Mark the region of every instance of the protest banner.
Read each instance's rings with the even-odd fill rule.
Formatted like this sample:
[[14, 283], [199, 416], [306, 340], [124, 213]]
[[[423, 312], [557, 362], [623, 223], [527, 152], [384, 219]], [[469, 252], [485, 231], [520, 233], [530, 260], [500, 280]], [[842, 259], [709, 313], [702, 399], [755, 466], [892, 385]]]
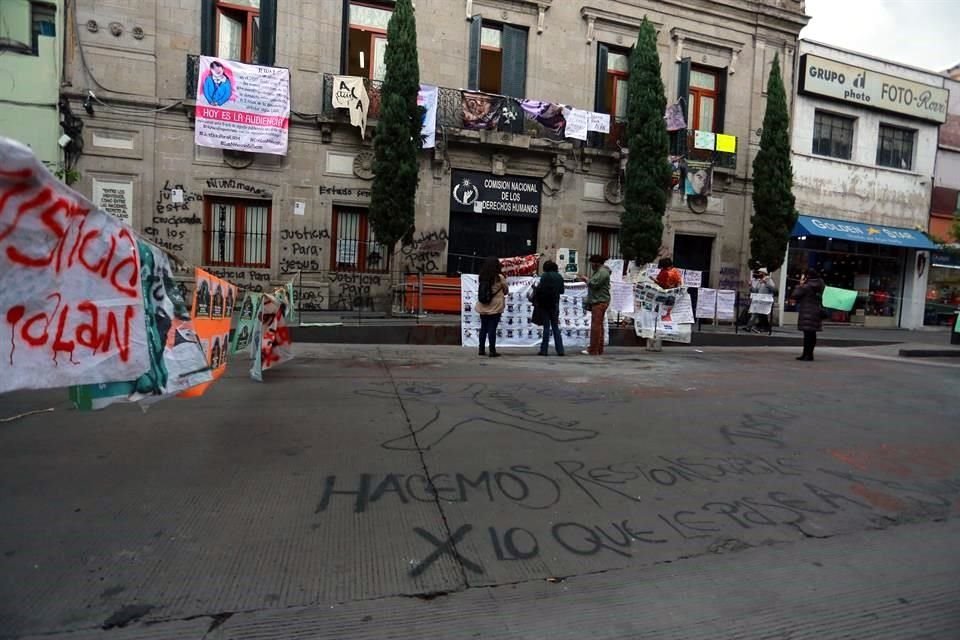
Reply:
[[506, 276], [536, 276], [540, 257], [538, 254], [530, 254], [530, 255], [502, 258], [499, 260], [502, 268], [502, 273]]
[[[527, 294], [538, 279], [533, 277], [508, 277], [509, 293], [506, 297], [505, 307], [497, 332], [497, 347], [538, 347], [542, 338], [542, 327], [529, 321], [533, 311], [533, 303], [527, 300]], [[565, 282], [565, 293], [561, 296], [559, 320], [565, 348], [589, 346], [591, 313], [582, 306], [587, 293], [586, 283]], [[478, 347], [479, 341], [480, 317], [476, 310], [478, 291], [478, 275], [464, 273], [461, 277], [461, 321], [462, 343], [463, 347]], [[608, 340], [608, 328], [604, 322], [605, 340]]]
[[[207, 364], [212, 374], [212, 380], [195, 386], [179, 394], [183, 397], [198, 397], [203, 395], [212, 383], [223, 375], [226, 368], [229, 350], [229, 337], [233, 310], [232, 305], [237, 295], [237, 287], [199, 268], [195, 268], [196, 281], [191, 316], [197, 335], [206, 355]], [[228, 299], [231, 306], [227, 307]]]
[[287, 154], [290, 111], [290, 75], [288, 69], [245, 64], [201, 55], [199, 62], [195, 116], [195, 143], [200, 146], [249, 152], [282, 155]]
[[717, 290], [712, 288], [700, 288], [699, 290], [695, 317], [700, 320], [706, 320], [704, 319], [716, 320], [717, 296]]
[[133, 380], [150, 370], [138, 250], [133, 230], [113, 216], [95, 208], [91, 202], [59, 181], [38, 161], [28, 147], [0, 137], [0, 344], [3, 351], [0, 393], [18, 389], [40, 389]]
[[613, 312], [624, 314], [630, 314], [634, 312], [635, 307], [634, 284], [629, 282], [611, 282], [610, 286], [611, 294], [611, 301], [609, 309]]
[[647, 339], [659, 339], [675, 342], [690, 343], [692, 339], [692, 325], [694, 321], [690, 297], [685, 287], [664, 290], [652, 282], [644, 282], [637, 285], [634, 292], [635, 296], [634, 327], [636, 336]]
[[774, 300], [774, 295], [767, 293], [750, 293], [751, 303], [748, 312], [752, 314], [767, 315], [771, 313]]
[[253, 336], [255, 323], [259, 317], [262, 293], [247, 292], [241, 305], [237, 328], [234, 331], [231, 346], [231, 354], [235, 354], [249, 349]]
[[149, 404], [186, 390], [196, 385], [209, 382], [212, 378], [203, 349], [193, 328], [190, 312], [176, 285], [168, 258], [162, 250], [138, 239], [138, 246], [141, 263], [140, 275], [146, 315], [147, 345], [150, 358], [150, 369], [136, 380], [73, 386], [70, 390], [71, 401], [79, 410], [100, 409], [115, 402], [128, 401]]
[[285, 302], [273, 295], [264, 294], [261, 299], [258, 315], [254, 324], [253, 338], [250, 345], [252, 362], [250, 373], [252, 379], [262, 383], [263, 372], [289, 360], [293, 357], [291, 349], [292, 341], [285, 319], [286, 306]]

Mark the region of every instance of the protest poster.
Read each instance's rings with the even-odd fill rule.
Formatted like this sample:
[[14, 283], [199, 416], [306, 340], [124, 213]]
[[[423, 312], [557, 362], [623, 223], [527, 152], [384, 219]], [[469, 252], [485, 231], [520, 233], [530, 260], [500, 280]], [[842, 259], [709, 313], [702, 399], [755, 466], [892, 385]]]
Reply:
[[586, 140], [587, 136], [589, 123], [588, 122], [590, 112], [574, 108], [564, 109], [565, 125], [565, 137], [571, 139]]
[[717, 290], [710, 288], [699, 288], [696, 311], [696, 318], [702, 320], [706, 319], [715, 320], [716, 316], [717, 300]]
[[504, 258], [499, 259], [502, 269], [502, 273], [506, 276], [536, 276], [540, 257], [539, 254], [529, 254], [529, 255]]
[[200, 146], [256, 153], [283, 155], [287, 154], [290, 111], [290, 76], [289, 69], [246, 64], [202, 55], [199, 60], [195, 115], [195, 143]]
[[[207, 365], [211, 371], [212, 380], [193, 387], [181, 393], [181, 397], [198, 397], [204, 394], [212, 382], [220, 378], [225, 371], [229, 349], [229, 336], [232, 317], [223, 313], [223, 300], [232, 295], [235, 300], [238, 289], [233, 285], [199, 268], [195, 268], [196, 283], [192, 311], [192, 319], [196, 333], [205, 352]], [[215, 312], [218, 303], [222, 309], [218, 317]], [[217, 302], [216, 297], [219, 290], [222, 302]]]
[[438, 87], [436, 86], [421, 84], [418, 94], [418, 105], [424, 109], [421, 131], [422, 149], [433, 148], [436, 146], [436, 132], [438, 97]]
[[858, 294], [857, 290], [848, 290], [830, 286], [826, 286], [822, 295], [822, 306], [827, 308], [850, 312], [855, 304]]
[[252, 364], [250, 371], [251, 378], [260, 383], [263, 379], [263, 372], [289, 360], [293, 357], [291, 349], [292, 341], [284, 316], [286, 304], [274, 295], [264, 294], [261, 299], [258, 315], [254, 324], [253, 338], [250, 345]]
[[[534, 277], [507, 277], [509, 293], [506, 297], [504, 310], [497, 332], [497, 347], [539, 347], [542, 336], [542, 327], [529, 321], [533, 311], [533, 303], [527, 300], [527, 294], [538, 279]], [[560, 300], [559, 321], [565, 348], [586, 347], [589, 343], [591, 312], [583, 308], [583, 302], [587, 294], [586, 284], [579, 282], [565, 282], [565, 291]], [[478, 275], [464, 273], [461, 277], [461, 321], [462, 343], [463, 347], [477, 347], [479, 343], [480, 316], [476, 311], [478, 288]], [[608, 337], [608, 327], [604, 322], [605, 341]]]
[[683, 283], [686, 287], [693, 288], [699, 288], [702, 284], [702, 272], [698, 270], [682, 270], [682, 275]]
[[609, 308], [612, 312], [624, 314], [630, 314], [634, 312], [635, 305], [634, 288], [634, 284], [629, 282], [611, 282], [610, 286], [611, 292], [611, 302]]
[[634, 329], [637, 336], [646, 339], [659, 339], [675, 342], [690, 343], [692, 339], [692, 326], [694, 322], [689, 295], [684, 287], [664, 290], [652, 282], [644, 282], [636, 286], [635, 295]]
[[764, 293], [750, 293], [751, 303], [748, 312], [752, 314], [768, 315], [771, 313], [774, 300], [774, 296], [772, 294]]
[[732, 290], [724, 290], [722, 289], [717, 291], [717, 307], [716, 316], [717, 320], [733, 321], [735, 317], [736, 295], [736, 291]]
[[589, 132], [597, 132], [606, 134], [610, 133], [610, 115], [605, 113], [589, 112], [587, 128]]
[[259, 317], [259, 311], [262, 293], [247, 292], [241, 305], [239, 317], [237, 326], [234, 332], [233, 340], [230, 351], [232, 355], [248, 349], [253, 338], [255, 320]]
[[91, 202], [56, 179], [35, 157], [28, 147], [0, 137], [0, 347], [4, 366], [0, 378], [0, 393], [17, 389], [44, 389], [136, 379], [150, 369], [138, 250], [133, 230], [112, 215], [95, 208]]
[[81, 410], [100, 409], [116, 402], [127, 401], [148, 404], [165, 398], [212, 379], [201, 344], [193, 329], [190, 312], [173, 278], [173, 272], [166, 254], [160, 249], [139, 239], [138, 246], [141, 263], [140, 276], [146, 316], [147, 344], [150, 360], [150, 369], [138, 378], [130, 381], [80, 385], [70, 387], [70, 399]]

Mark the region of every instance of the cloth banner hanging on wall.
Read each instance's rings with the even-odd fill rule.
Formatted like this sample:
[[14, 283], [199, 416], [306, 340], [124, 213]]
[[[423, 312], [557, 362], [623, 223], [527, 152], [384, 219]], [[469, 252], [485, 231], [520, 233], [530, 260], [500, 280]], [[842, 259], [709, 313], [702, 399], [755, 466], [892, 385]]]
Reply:
[[438, 87], [430, 85], [421, 84], [418, 94], [418, 105], [424, 109], [421, 132], [422, 144], [422, 148], [434, 148], [436, 144], [436, 132], [438, 97]]
[[162, 250], [138, 239], [139, 254], [141, 259], [141, 284], [145, 306], [150, 369], [136, 380], [70, 387], [70, 397], [75, 406], [80, 410], [100, 409], [116, 402], [127, 401], [149, 404], [177, 394], [199, 384], [209, 382], [212, 378], [204, 351], [194, 330], [190, 312], [173, 277], [173, 272], [166, 255]]
[[512, 98], [475, 92], [462, 92], [462, 103], [463, 125], [465, 129], [474, 130], [496, 130], [511, 133], [522, 133], [524, 129], [524, 116], [517, 101]]
[[[527, 300], [527, 294], [538, 279], [533, 277], [507, 277], [509, 293], [497, 332], [497, 347], [538, 347], [542, 338], [542, 327], [529, 322], [533, 310], [533, 303]], [[589, 345], [591, 312], [583, 309], [583, 301], [587, 294], [586, 283], [566, 282], [565, 293], [561, 296], [559, 320], [565, 348], [582, 347]], [[461, 278], [461, 334], [463, 347], [477, 347], [479, 343], [480, 317], [476, 310], [478, 291], [478, 275], [465, 273]], [[604, 322], [605, 341], [609, 341], [609, 329]]]
[[246, 64], [201, 55], [199, 62], [195, 115], [195, 143], [200, 146], [248, 152], [282, 155], [287, 154], [290, 111], [290, 76], [289, 69]]
[[550, 133], [558, 138], [562, 137], [566, 124], [563, 111], [563, 106], [545, 101], [529, 100], [521, 100], [520, 105], [527, 118], [537, 121], [540, 124]]
[[56, 179], [25, 145], [0, 137], [0, 351], [0, 393], [17, 389], [42, 389], [134, 380], [151, 369], [138, 252], [135, 231]]
[[347, 109], [350, 115], [351, 125], [360, 128], [361, 139], [365, 136], [365, 129], [367, 121], [370, 101], [363, 78], [350, 76], [334, 76], [333, 94], [331, 98], [333, 107]]
[[686, 163], [687, 170], [685, 176], [685, 195], [708, 196], [712, 193], [712, 163], [708, 161], [701, 161], [687, 160]]

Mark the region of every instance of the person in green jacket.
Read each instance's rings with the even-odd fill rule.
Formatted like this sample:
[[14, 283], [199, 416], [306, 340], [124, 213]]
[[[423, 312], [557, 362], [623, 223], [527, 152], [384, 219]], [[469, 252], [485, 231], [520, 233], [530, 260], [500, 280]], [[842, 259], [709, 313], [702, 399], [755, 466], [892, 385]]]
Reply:
[[543, 334], [539, 355], [548, 356], [549, 340], [552, 331], [555, 349], [558, 356], [564, 356], [564, 349], [561, 330], [559, 324], [560, 297], [566, 291], [563, 279], [559, 272], [557, 263], [548, 259], [543, 266], [543, 272], [536, 289], [536, 307], [542, 322]]
[[610, 301], [610, 278], [611, 274], [609, 268], [604, 265], [605, 259], [599, 255], [592, 255], [589, 260], [590, 266], [593, 273], [589, 279], [584, 277], [580, 278], [587, 283], [588, 291], [586, 302], [591, 311], [590, 348], [581, 352], [585, 355], [602, 355], [604, 347], [604, 325], [606, 314]]

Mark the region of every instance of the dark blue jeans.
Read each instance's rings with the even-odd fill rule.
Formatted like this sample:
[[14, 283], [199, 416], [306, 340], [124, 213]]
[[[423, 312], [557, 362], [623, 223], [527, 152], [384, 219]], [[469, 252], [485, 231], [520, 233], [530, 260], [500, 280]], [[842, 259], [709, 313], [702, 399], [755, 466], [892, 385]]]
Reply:
[[552, 330], [555, 349], [558, 355], [564, 355], [564, 349], [561, 330], [559, 324], [559, 314], [553, 314], [545, 313], [542, 315], [543, 323], [543, 335], [540, 350], [542, 354], [548, 353], [550, 335]]
[[488, 335], [489, 337], [489, 346], [491, 354], [496, 352], [496, 342], [497, 328], [501, 318], [501, 314], [485, 315], [481, 314], [480, 317], [481, 324], [479, 338], [479, 348], [480, 352], [484, 352]]

